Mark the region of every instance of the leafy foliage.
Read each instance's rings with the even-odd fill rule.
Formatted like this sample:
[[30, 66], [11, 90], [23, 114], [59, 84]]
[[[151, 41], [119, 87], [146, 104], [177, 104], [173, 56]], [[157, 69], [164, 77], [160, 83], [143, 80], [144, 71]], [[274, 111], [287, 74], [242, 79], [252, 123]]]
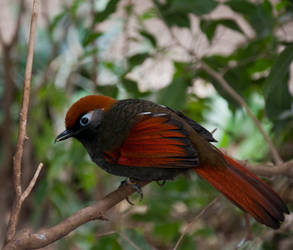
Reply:
[[[274, 3], [267, 0], [258, 1], [238, 0], [223, 1], [209, 0], [186, 0], [146, 1], [147, 5], [140, 5], [142, 1], [124, 1], [120, 0], [90, 1], [75, 0], [61, 7], [59, 13], [44, 27], [40, 27], [36, 50], [29, 127], [30, 147], [24, 169], [31, 171], [36, 162], [43, 162], [47, 169], [37, 186], [32, 199], [26, 210], [27, 223], [33, 227], [43, 227], [56, 224], [79, 209], [94, 202], [120, 185], [121, 178], [107, 174], [92, 163], [82, 146], [76, 142], [53, 144], [56, 134], [63, 129], [64, 114], [70, 103], [87, 94], [98, 93], [116, 98], [145, 98], [179, 110], [210, 129], [219, 128], [215, 134], [219, 147], [230, 147], [240, 159], [250, 159], [256, 162], [264, 162], [271, 160], [268, 148], [258, 131], [239, 105], [222, 87], [217, 80], [200, 67], [199, 59], [222, 75], [229, 85], [243, 97], [266, 131], [277, 145], [284, 159], [292, 158], [293, 120], [292, 95], [289, 91], [290, 69], [293, 59], [293, 41], [283, 41], [278, 32], [293, 15], [293, 1], [284, 0]], [[161, 187], [153, 183], [144, 189], [144, 199], [141, 203], [132, 196], [137, 206], [131, 207], [123, 202], [107, 215], [109, 222], [88, 223], [56, 244], [56, 249], [169, 249], [174, 247], [185, 225], [194, 220], [194, 224], [184, 238], [178, 249], [234, 249], [244, 234], [243, 214], [222, 199], [202, 216], [195, 216], [219, 194], [208, 184], [193, 174], [191, 177], [181, 176]], [[217, 43], [219, 26], [232, 30], [242, 37], [241, 42], [227, 53], [210, 52], [200, 58], [193, 56], [199, 49], [191, 51], [188, 42], [186, 48], [177, 44], [186, 37], [179, 37], [186, 32], [194, 35], [194, 17], [199, 21], [198, 33], [194, 37], [207, 37], [209, 47]], [[11, 108], [12, 126], [16, 128], [22, 88], [21, 83], [24, 70], [24, 60], [26, 52], [24, 34], [21, 35], [18, 45], [14, 52], [16, 62], [14, 66], [15, 94]], [[287, 234], [280, 231], [278, 236], [260, 242], [268, 229], [252, 221], [254, 238], [239, 249], [274, 249], [290, 239], [291, 231]], [[214, 18], [210, 15], [221, 5], [243, 18], [245, 25], [232, 17]], [[145, 82], [153, 72], [158, 72], [157, 78], [166, 82], [149, 88]], [[167, 60], [170, 66], [170, 75], [166, 78], [161, 64]], [[1, 106], [6, 94], [2, 85], [4, 77], [0, 77]], [[5, 113], [0, 109], [0, 122], [4, 121]], [[4, 146], [2, 142], [0, 160], [4, 159]], [[0, 76], [4, 75], [4, 67], [0, 64]], [[245, 26], [253, 33], [248, 35]], [[12, 136], [15, 143], [16, 129]]]

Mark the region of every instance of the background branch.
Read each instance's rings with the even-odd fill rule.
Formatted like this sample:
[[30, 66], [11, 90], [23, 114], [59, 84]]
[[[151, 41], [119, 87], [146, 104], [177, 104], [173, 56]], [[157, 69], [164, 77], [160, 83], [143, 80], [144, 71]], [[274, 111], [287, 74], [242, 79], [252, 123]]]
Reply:
[[[175, 42], [175, 44], [179, 46], [187, 52], [190, 56], [194, 58], [194, 63], [199, 62], [201, 63], [201, 67], [209, 74], [216, 79], [226, 92], [234, 99], [238, 102], [240, 106], [244, 108], [249, 116], [252, 120], [264, 138], [267, 143], [272, 154], [272, 156], [276, 164], [280, 164], [283, 162], [276, 148], [271, 140], [265, 131], [260, 123], [244, 100], [229, 84], [224, 78], [223, 76], [208, 65], [202, 60], [199, 57], [192, 49], [190, 49], [180, 42], [180, 41], [176, 35], [168, 28], [170, 36], [172, 37]], [[159, 10], [157, 10], [159, 13], [160, 14]]]
[[186, 225], [183, 231], [175, 245], [173, 249], [174, 250], [178, 249], [178, 247], [182, 241], [184, 237], [188, 231], [192, 226], [198, 219], [200, 217], [211, 207], [219, 200], [219, 197], [217, 197], [213, 200], [202, 209], [199, 213], [191, 222]]
[[9, 222], [8, 229], [6, 236], [6, 241], [10, 241], [14, 237], [22, 204], [24, 200], [22, 194], [21, 171], [21, 167], [23, 152], [23, 148], [25, 139], [27, 139], [26, 130], [27, 120], [27, 116], [29, 105], [30, 92], [31, 76], [33, 60], [34, 48], [34, 42], [36, 30], [37, 20], [39, 5], [38, 0], [34, 0], [33, 4], [33, 8], [31, 22], [27, 57], [25, 75], [24, 84], [23, 99], [22, 106], [20, 114], [20, 120], [18, 132], [18, 139], [16, 148], [16, 152], [13, 158], [13, 163], [14, 185], [16, 195], [13, 207], [11, 213]]
[[283, 175], [288, 177], [293, 178], [293, 160], [289, 160], [291, 161], [284, 162], [280, 164], [272, 166], [272, 164], [245, 164], [246, 168], [248, 169], [257, 175], [270, 177]]
[[213, 69], [208, 65], [201, 60], [201, 65], [204, 70], [217, 80], [220, 84], [227, 92], [234, 99], [244, 108], [249, 116], [253, 121], [260, 132], [264, 138], [268, 145], [272, 154], [272, 156], [276, 164], [280, 164], [283, 162], [276, 148], [258, 120], [252, 112], [249, 107], [244, 100], [228, 83], [221, 74], [220, 74]]
[[[136, 191], [129, 185], [118, 188], [116, 191], [110, 193], [101, 200], [94, 204], [78, 211], [74, 214], [58, 224], [50, 228], [40, 230], [36, 233], [32, 233], [29, 229], [25, 229], [21, 231], [5, 246], [3, 250], [29, 249], [33, 249], [40, 248], [46, 246], [59, 239], [65, 236], [81, 225], [93, 220], [103, 219], [106, 212], [113, 207], [130, 195]], [[150, 182], [136, 182], [141, 187], [142, 187]]]
[[[130, 195], [136, 191], [131, 186], [127, 185], [119, 188], [115, 191], [110, 193], [101, 200], [94, 204], [78, 211], [74, 214], [58, 224], [50, 228], [42, 229], [35, 233], [32, 233], [28, 228], [21, 231], [5, 246], [3, 250], [22, 249], [30, 248], [34, 249], [46, 246], [65, 236], [80, 226], [90, 221], [100, 219], [104, 219], [104, 214], [113, 207]], [[293, 165], [293, 160], [290, 161], [282, 164], [283, 165], [271, 168], [259, 166], [254, 166], [248, 165], [246, 167], [254, 172], [254, 173], [266, 176], [273, 176], [284, 173], [285, 174]], [[216, 198], [203, 209], [186, 227], [175, 245], [174, 249], [177, 249], [188, 230], [195, 221], [213, 205], [214, 205], [218, 198]], [[139, 187], [143, 187], [150, 182], [138, 182]]]

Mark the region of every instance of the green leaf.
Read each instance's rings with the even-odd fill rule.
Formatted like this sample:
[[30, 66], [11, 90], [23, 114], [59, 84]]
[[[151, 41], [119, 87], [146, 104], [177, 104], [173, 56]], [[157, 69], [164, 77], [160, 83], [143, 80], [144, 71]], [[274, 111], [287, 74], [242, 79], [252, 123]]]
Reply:
[[205, 33], [209, 41], [213, 41], [212, 40], [215, 34], [216, 30], [219, 25], [222, 25], [228, 28], [238, 32], [243, 33], [243, 32], [236, 22], [232, 19], [226, 19], [210, 20], [202, 19], [200, 23], [200, 27], [202, 31], [203, 32]]
[[257, 36], [260, 37], [265, 37], [272, 34], [275, 24], [272, 5], [271, 4], [268, 0], [263, 1], [262, 3], [255, 3], [249, 2], [246, 0], [231, 0], [225, 3], [225, 4], [229, 6], [232, 10], [239, 13], [243, 15], [245, 19], [249, 22], [251, 26], [255, 31]]
[[100, 84], [97, 88], [97, 91], [104, 95], [109, 96], [115, 98], [117, 98], [118, 92], [118, 87], [115, 85], [107, 85], [101, 86]]
[[234, 11], [246, 16], [248, 16], [254, 11], [255, 5], [252, 3], [246, 0], [231, 0], [224, 3], [227, 5]]
[[117, 5], [119, 1], [120, 0], [110, 0], [107, 5], [104, 11], [98, 12], [95, 14], [95, 23], [99, 23], [105, 21], [110, 15], [116, 11]]
[[142, 36], [148, 40], [155, 49], [157, 46], [157, 44], [155, 36], [154, 36], [150, 33], [149, 32], [144, 30], [140, 30], [139, 32], [141, 36]]
[[59, 23], [67, 14], [67, 13], [68, 12], [64, 11], [58, 14], [54, 17], [52, 22], [50, 23], [49, 30], [51, 36], [52, 34]]
[[101, 238], [97, 240], [97, 244], [95, 244], [95, 246], [90, 249], [92, 250], [101, 250], [99, 249], [108, 250], [120, 250], [124, 249], [122, 247], [117, 240], [117, 234], [113, 234], [113, 235], [101, 237]]
[[104, 33], [100, 32], [87, 32], [84, 37], [82, 43], [83, 47], [85, 47], [101, 36]]
[[156, 12], [154, 8], [150, 8], [148, 9], [139, 16], [140, 21], [142, 21], [142, 22], [152, 18], [157, 17]]
[[178, 77], [174, 79], [173, 79], [171, 83], [167, 87], [162, 90], [162, 94], [159, 97], [159, 103], [168, 106], [177, 110], [181, 110], [183, 109], [186, 102], [186, 94], [189, 83], [185, 82], [183, 78]]
[[165, 4], [161, 4], [158, 0], [153, 0], [159, 10], [164, 20], [168, 26], [190, 27], [188, 15], [192, 13], [199, 16], [207, 14], [214, 10], [218, 3], [214, 0], [191, 0], [193, 1], [187, 0], [168, 0]]
[[82, 60], [97, 53], [98, 52], [98, 48], [94, 47], [96, 48], [84, 50], [84, 54], [83, 52], [82, 56], [79, 57], [80, 60]]
[[146, 59], [150, 56], [149, 53], [139, 53], [137, 54], [136, 54], [128, 58], [129, 67], [128, 72], [129, 72], [135, 67], [142, 64]]
[[131, 97], [132, 98], [140, 98], [148, 96], [151, 93], [147, 91], [145, 92], [140, 92], [137, 82], [126, 78], [124, 77], [122, 77], [121, 82], [123, 86], [127, 92]]
[[192, 85], [192, 81], [195, 75], [194, 74], [193, 69], [189, 67], [191, 66], [189, 64], [176, 62], [174, 63], [176, 70], [174, 74], [172, 82], [168, 86], [161, 90], [161, 93], [159, 97], [159, 102], [162, 104], [178, 110], [182, 110], [184, 108], [186, 101], [187, 88]]
[[292, 103], [293, 99], [289, 92], [288, 87], [289, 71], [289, 67], [292, 62], [293, 58], [293, 45], [291, 45], [286, 47], [278, 57], [275, 62], [271, 70], [266, 82], [265, 95], [266, 111], [268, 116], [271, 120], [277, 120], [281, 119], [281, 115], [287, 110], [290, 110]]
[[259, 72], [263, 72], [271, 68], [273, 64], [273, 60], [271, 59], [265, 58], [262, 58], [255, 60], [252, 64], [248, 69], [249, 73], [251, 76], [255, 73]]
[[[252, 82], [249, 75], [245, 64], [240, 66], [237, 66], [228, 70], [224, 75], [225, 80], [226, 80], [231, 87], [244, 98], [248, 96], [247, 90], [252, 86]], [[202, 70], [198, 70], [198, 76], [212, 83], [217, 91], [229, 104], [231, 109], [238, 108], [239, 108], [239, 104], [225, 91], [216, 79]]]
[[212, 67], [212, 68], [220, 70], [228, 67], [228, 64], [230, 59], [228, 57], [220, 55], [212, 55], [210, 56], [205, 57], [202, 59]]
[[137, 84], [138, 83], [134, 81], [129, 79], [123, 78], [122, 80], [122, 84], [125, 88], [128, 91], [126, 92], [134, 93], [138, 93], [139, 91]]
[[156, 224], [154, 230], [155, 235], [160, 239], [167, 242], [171, 241], [177, 236], [179, 229], [179, 223], [175, 222], [168, 222], [164, 224]]

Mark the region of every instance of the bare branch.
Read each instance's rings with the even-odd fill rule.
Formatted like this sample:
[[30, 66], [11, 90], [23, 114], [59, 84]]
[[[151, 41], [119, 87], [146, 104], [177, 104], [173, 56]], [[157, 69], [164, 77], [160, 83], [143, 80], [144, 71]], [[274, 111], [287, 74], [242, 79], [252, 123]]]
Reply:
[[221, 86], [227, 91], [229, 95], [237, 101], [240, 105], [242, 107], [246, 110], [247, 113], [253, 121], [260, 132], [264, 138], [268, 145], [272, 154], [274, 160], [276, 164], [280, 164], [283, 162], [278, 152], [273, 143], [269, 137], [264, 130], [262, 126], [258, 120], [254, 115], [244, 100], [229, 84], [220, 73], [219, 73], [212, 68], [199, 58], [197, 54], [192, 50], [190, 49], [180, 42], [176, 35], [168, 28], [171, 37], [172, 37], [176, 44], [182, 48], [193, 57], [195, 62], [200, 62], [203, 69], [218, 81]]
[[252, 235], [251, 231], [250, 220], [249, 214], [245, 212], [244, 214], [245, 224], [245, 235], [243, 239], [241, 239], [241, 241], [235, 246], [234, 250], [238, 250], [239, 249], [248, 241], [252, 239]]
[[34, 187], [40, 173], [43, 167], [43, 163], [40, 163], [38, 166], [36, 171], [34, 175], [29, 184], [25, 190], [22, 194], [20, 199], [22, 203], [25, 199], [26, 199], [31, 192], [33, 188]]
[[204, 207], [201, 211], [190, 223], [186, 225], [181, 235], [175, 245], [173, 249], [174, 250], [176, 250], [186, 234], [191, 227], [198, 219], [200, 217], [211, 207], [219, 200], [219, 197], [216, 198], [210, 202], [207, 206]]
[[23, 153], [23, 148], [24, 142], [27, 137], [26, 134], [27, 116], [29, 105], [31, 76], [34, 50], [34, 41], [36, 30], [37, 19], [39, 6], [38, 0], [34, 0], [33, 5], [33, 9], [31, 21], [29, 40], [25, 74], [24, 86], [23, 99], [22, 106], [20, 114], [20, 120], [18, 134], [18, 139], [16, 148], [16, 152], [13, 158], [13, 164], [14, 184], [16, 195], [14, 205], [11, 214], [9, 222], [8, 230], [6, 236], [6, 240], [9, 241], [14, 237], [21, 207], [22, 202], [21, 199], [22, 194], [21, 175], [21, 165]]
[[119, 235], [126, 241], [135, 249], [138, 250], [143, 250], [138, 246], [125, 235], [124, 233], [120, 232]]
[[290, 178], [293, 178], [293, 160], [290, 160], [290, 161], [282, 163], [278, 165], [272, 166], [272, 164], [251, 164], [245, 165], [245, 167], [257, 175], [270, 177], [275, 176], [284, 175]]
[[208, 65], [202, 61], [201, 60], [201, 65], [204, 70], [217, 80], [220, 84], [230, 95], [232, 97], [244, 108], [257, 127], [260, 132], [263, 136], [269, 147], [272, 154], [274, 160], [276, 164], [280, 164], [283, 162], [277, 150], [269, 137], [264, 130], [262, 126], [258, 120], [254, 115], [244, 100], [228, 83], [224, 78], [223, 76], [213, 69]]
[[[36, 233], [32, 233], [29, 229], [22, 230], [5, 246], [3, 250], [30, 249], [34, 249], [44, 247], [57, 240], [65, 236], [81, 225], [86, 223], [90, 221], [100, 219], [108, 210], [116, 205], [130, 195], [135, 191], [130, 185], [126, 185], [119, 188], [115, 191], [107, 195], [103, 199], [92, 205], [82, 209], [78, 211], [74, 214], [68, 218], [56, 225], [50, 228], [40, 230]], [[149, 183], [140, 181], [136, 183], [141, 187]]]

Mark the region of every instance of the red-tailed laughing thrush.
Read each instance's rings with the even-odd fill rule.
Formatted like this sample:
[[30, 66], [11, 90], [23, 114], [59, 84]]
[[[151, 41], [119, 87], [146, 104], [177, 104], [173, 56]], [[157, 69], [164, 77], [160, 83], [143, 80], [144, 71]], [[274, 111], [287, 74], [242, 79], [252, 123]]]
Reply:
[[144, 100], [129, 99], [118, 101], [109, 97], [96, 95], [91, 95], [82, 98], [73, 104], [69, 109], [66, 115], [65, 122], [66, 130], [56, 137], [56, 141], [61, 141], [73, 137], [82, 143], [95, 163], [110, 174], [127, 177], [133, 180], [153, 181], [163, 181], [173, 179], [179, 174], [188, 171], [192, 171], [207, 181], [236, 205], [243, 210], [251, 215], [259, 222], [275, 229], [280, 228], [280, 222], [284, 221], [284, 213], [289, 213], [288, 209], [279, 196], [264, 182], [239, 163], [223, 153], [210, 143], [216, 141], [210, 132], [183, 114], [170, 108]]

